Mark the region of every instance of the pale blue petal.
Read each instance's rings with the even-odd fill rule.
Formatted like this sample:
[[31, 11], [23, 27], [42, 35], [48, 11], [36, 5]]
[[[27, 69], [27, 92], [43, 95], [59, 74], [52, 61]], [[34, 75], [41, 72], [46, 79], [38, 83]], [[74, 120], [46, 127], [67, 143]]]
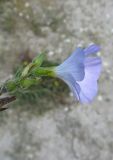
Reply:
[[76, 82], [73, 76], [71, 75], [72, 76], [63, 77], [65, 76], [61, 77], [60, 77], [70, 88], [70, 89], [72, 92], [74, 96], [77, 100], [78, 102], [80, 99], [79, 95], [80, 91], [80, 88], [78, 84]]
[[80, 95], [79, 93], [80, 101], [83, 103], [88, 103], [92, 101], [96, 95], [98, 90], [97, 83], [97, 81], [99, 77], [101, 70], [101, 59], [97, 57], [88, 57], [87, 59], [86, 57], [85, 64], [85, 76], [83, 81], [76, 82], [79, 84], [80, 88]]
[[[93, 81], [89, 84], [87, 84], [87, 81], [86, 83], [85, 79], [83, 83], [79, 83], [81, 90], [79, 95], [80, 97], [80, 102], [84, 104], [86, 104], [91, 103], [97, 94], [98, 90], [97, 81]], [[90, 80], [89, 81], [90, 83]]]
[[100, 46], [93, 44], [84, 49], [84, 52], [86, 56], [90, 54], [92, 54], [96, 53], [100, 51]]
[[88, 57], [86, 58], [85, 59], [85, 75], [87, 72], [88, 76], [89, 76], [94, 80], [98, 80], [99, 77], [102, 69], [102, 63], [101, 58], [97, 57]]
[[78, 48], [77, 48], [68, 59], [65, 60], [62, 64], [57, 67], [56, 68], [56, 73], [59, 78], [62, 76], [63, 78], [64, 76], [64, 79], [68, 77], [69, 76], [73, 76], [73, 77], [75, 81], [79, 81], [83, 79], [84, 77], [84, 64], [85, 56], [83, 50], [84, 49]]

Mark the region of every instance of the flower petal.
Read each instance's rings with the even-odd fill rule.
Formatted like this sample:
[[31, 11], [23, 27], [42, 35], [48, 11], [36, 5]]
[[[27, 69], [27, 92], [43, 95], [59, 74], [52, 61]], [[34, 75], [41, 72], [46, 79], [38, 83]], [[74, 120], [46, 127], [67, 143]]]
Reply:
[[75, 77], [69, 76], [65, 77], [60, 77], [69, 87], [73, 94], [75, 98], [79, 101], [80, 99], [79, 95], [80, 91], [80, 87], [76, 82], [74, 78]]
[[75, 81], [79, 81], [83, 79], [85, 74], [84, 71], [84, 63], [85, 57], [83, 49], [79, 48], [77, 48], [68, 59], [65, 60], [62, 64], [57, 67], [56, 68], [56, 74], [59, 78], [64, 77], [64, 79], [68, 77], [66, 76], [70, 76], [73, 75], [73, 79], [74, 77]]
[[80, 92], [79, 97], [80, 95], [80, 101], [83, 103], [87, 103], [91, 102], [96, 95], [98, 90], [97, 83], [97, 81], [99, 77], [101, 70], [101, 59], [97, 57], [88, 57], [87, 59], [86, 57], [85, 64], [85, 76], [83, 81], [76, 82], [79, 84], [80, 88]]
[[89, 79], [89, 83], [88, 85], [85, 79], [84, 82], [80, 83], [78, 83], [80, 87], [81, 90], [79, 95], [80, 99], [80, 102], [86, 104], [84, 103], [88, 103], [92, 102], [92, 101], [96, 95], [98, 90], [97, 83], [97, 81], [92, 81], [92, 83]]
[[87, 75], [91, 77], [89, 78], [92, 78], [94, 80], [98, 80], [99, 77], [101, 72], [102, 67], [102, 63], [101, 58], [97, 57], [89, 57], [85, 58], [85, 74], [89, 74]]
[[100, 51], [100, 46], [93, 44], [88, 47], [84, 49], [84, 50], [86, 57], [87, 55], [96, 53]]

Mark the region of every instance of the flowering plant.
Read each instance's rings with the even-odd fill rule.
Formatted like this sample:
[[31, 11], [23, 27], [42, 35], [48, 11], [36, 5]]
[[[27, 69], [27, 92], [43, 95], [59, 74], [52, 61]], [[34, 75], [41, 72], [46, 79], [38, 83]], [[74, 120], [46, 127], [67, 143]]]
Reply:
[[39, 82], [41, 77], [43, 77], [47, 76], [55, 78], [55, 77], [59, 78], [65, 82], [68, 85], [77, 101], [81, 103], [88, 103], [92, 102], [97, 93], [98, 89], [97, 82], [99, 78], [101, 70], [102, 64], [100, 57], [98, 57], [96, 53], [100, 51], [100, 47], [97, 45], [93, 44], [85, 48], [78, 47], [61, 65], [49, 67], [43, 67], [42, 64], [44, 60], [44, 54], [41, 54], [32, 60], [32, 62], [27, 65], [27, 66], [23, 68], [18, 70], [14, 76], [1, 85], [1, 96], [4, 92], [8, 93], [8, 97], [2, 98], [0, 100], [0, 104], [1, 110], [7, 109], [3, 107], [3, 106], [8, 103], [15, 100], [16, 99], [15, 94], [17, 90], [24, 90], [29, 88], [33, 85], [38, 83]]

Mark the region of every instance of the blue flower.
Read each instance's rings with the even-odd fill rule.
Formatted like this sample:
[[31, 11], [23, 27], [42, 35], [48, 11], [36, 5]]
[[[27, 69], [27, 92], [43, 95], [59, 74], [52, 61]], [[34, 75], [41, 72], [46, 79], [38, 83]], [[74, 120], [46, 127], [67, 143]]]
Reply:
[[92, 102], [92, 101], [96, 95], [98, 90], [97, 81], [99, 77], [101, 71], [101, 67], [102, 65], [101, 60], [96, 54], [100, 49], [100, 47], [94, 44], [91, 45], [84, 49], [82, 48], [77, 48], [68, 59], [67, 59], [60, 65], [55, 68], [55, 72], [56, 76], [64, 81], [70, 88], [77, 100], [81, 102], [82, 103], [88, 103]]

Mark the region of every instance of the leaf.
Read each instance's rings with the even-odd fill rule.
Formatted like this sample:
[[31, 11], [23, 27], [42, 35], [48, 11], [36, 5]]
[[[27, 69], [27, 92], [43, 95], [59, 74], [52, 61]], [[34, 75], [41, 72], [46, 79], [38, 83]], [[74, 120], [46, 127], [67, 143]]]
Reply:
[[36, 67], [40, 67], [42, 64], [44, 60], [44, 56], [45, 57], [44, 53], [39, 54], [37, 57], [34, 58], [32, 62], [34, 62], [32, 63], [36, 65]]
[[34, 65], [35, 64], [31, 63], [27, 65], [24, 69], [21, 76], [24, 77], [28, 75], [26, 74], [28, 74], [30, 70]]

